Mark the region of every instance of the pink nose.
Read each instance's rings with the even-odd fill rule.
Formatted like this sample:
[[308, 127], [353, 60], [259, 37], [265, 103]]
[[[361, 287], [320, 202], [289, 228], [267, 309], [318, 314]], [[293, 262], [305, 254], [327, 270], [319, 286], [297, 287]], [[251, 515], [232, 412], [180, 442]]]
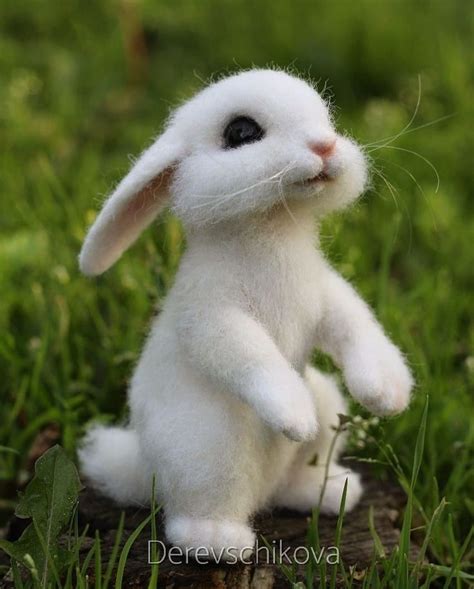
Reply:
[[317, 155], [323, 158], [329, 157], [334, 151], [336, 144], [336, 138], [325, 139], [312, 142], [309, 145], [310, 149]]

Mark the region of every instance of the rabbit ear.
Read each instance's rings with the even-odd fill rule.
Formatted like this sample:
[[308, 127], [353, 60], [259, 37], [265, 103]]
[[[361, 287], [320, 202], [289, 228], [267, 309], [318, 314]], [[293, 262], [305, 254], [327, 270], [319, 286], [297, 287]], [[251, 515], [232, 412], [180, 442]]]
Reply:
[[107, 270], [136, 239], [139, 235], [154, 219], [167, 203], [168, 189], [172, 168], [182, 157], [182, 147], [169, 129], [144, 152], [107, 200], [97, 218], [88, 232], [79, 257], [80, 268], [86, 275], [98, 275]]

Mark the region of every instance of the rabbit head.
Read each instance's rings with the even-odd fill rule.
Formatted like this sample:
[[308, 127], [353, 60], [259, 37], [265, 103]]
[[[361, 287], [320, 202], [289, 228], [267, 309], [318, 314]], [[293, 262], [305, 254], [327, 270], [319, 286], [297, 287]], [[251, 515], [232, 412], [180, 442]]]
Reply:
[[363, 191], [367, 177], [367, 166], [361, 151], [352, 140], [338, 134], [334, 128], [327, 105], [313, 87], [303, 80], [281, 71], [267, 70], [249, 70], [223, 79], [207, 87], [175, 111], [169, 120], [164, 132], [141, 156], [107, 201], [88, 234], [80, 256], [81, 269], [87, 274], [99, 274], [111, 266], [165, 206], [169, 205], [188, 227], [196, 228], [231, 220], [245, 220], [250, 215], [257, 215], [285, 202], [306, 201], [318, 216], [344, 206], [357, 198]]

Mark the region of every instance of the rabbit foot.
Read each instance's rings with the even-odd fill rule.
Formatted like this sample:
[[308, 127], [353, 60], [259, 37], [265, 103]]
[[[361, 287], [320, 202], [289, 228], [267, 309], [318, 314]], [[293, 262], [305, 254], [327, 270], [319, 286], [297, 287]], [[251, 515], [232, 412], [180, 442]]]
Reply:
[[324, 468], [312, 466], [304, 466], [276, 495], [274, 503], [278, 506], [293, 509], [298, 511], [307, 512], [320, 505], [321, 512], [332, 515], [339, 513], [342, 496], [346, 479], [348, 480], [345, 507], [345, 512], [351, 511], [360, 500], [362, 493], [362, 485], [360, 479], [360, 475], [349, 469], [333, 463], [330, 467], [322, 500], [320, 504], [320, 498], [324, 482]]
[[166, 536], [171, 543], [179, 547], [187, 554], [197, 559], [234, 562], [248, 558], [254, 552], [255, 534], [248, 525], [229, 520], [196, 519], [185, 516], [175, 516], [168, 519], [166, 526]]

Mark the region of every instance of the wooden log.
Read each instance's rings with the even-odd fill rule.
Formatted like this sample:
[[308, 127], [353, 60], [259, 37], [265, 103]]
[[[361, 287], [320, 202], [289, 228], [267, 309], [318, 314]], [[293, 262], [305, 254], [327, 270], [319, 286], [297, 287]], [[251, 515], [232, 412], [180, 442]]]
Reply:
[[[372, 560], [375, 548], [373, 538], [369, 528], [369, 508], [373, 509], [375, 529], [386, 554], [390, 554], [399, 541], [402, 510], [407, 498], [398, 486], [390, 482], [381, 482], [364, 474], [365, 492], [361, 502], [353, 512], [345, 515], [340, 547], [340, 556], [347, 570], [353, 566], [361, 576]], [[166, 559], [159, 565], [159, 587], [173, 588], [212, 589], [276, 589], [290, 585], [277, 563], [268, 562], [263, 548], [257, 561], [250, 564], [198, 564], [192, 561], [177, 565]], [[102, 562], [107, 562], [113, 546], [121, 511], [113, 502], [87, 487], [80, 495], [79, 510], [80, 529], [89, 524], [88, 534], [81, 550], [83, 559], [92, 545], [95, 529], [100, 531], [102, 554]], [[255, 518], [254, 527], [260, 540], [259, 545], [263, 547], [262, 535], [270, 545], [282, 550], [289, 549], [287, 554], [293, 558], [296, 548], [308, 546], [307, 537], [310, 517], [286, 510], [276, 510], [260, 514]], [[150, 537], [150, 526], [146, 527], [132, 547], [127, 561], [123, 586], [137, 589], [147, 586], [151, 570], [148, 560], [148, 541]], [[329, 563], [334, 562], [335, 550], [330, 548], [335, 543], [336, 517], [320, 516], [319, 531], [320, 546], [327, 549], [322, 558], [332, 554]], [[149, 508], [137, 506], [125, 509], [125, 521], [122, 546], [134, 529], [149, 515]], [[157, 515], [158, 539], [164, 542], [162, 514]], [[11, 521], [9, 539], [19, 534], [18, 521]], [[305, 558], [304, 549], [299, 549], [296, 554], [299, 561]], [[297, 566], [298, 574], [302, 581], [304, 577], [304, 566]], [[413, 544], [411, 558], [416, 558], [417, 547]], [[93, 566], [90, 571], [90, 583], [94, 582]], [[5, 580], [0, 587], [10, 587]]]
[[[347, 570], [351, 565], [363, 574], [373, 558], [375, 547], [369, 527], [369, 507], [373, 508], [375, 528], [387, 556], [399, 542], [402, 509], [406, 501], [405, 494], [398, 486], [388, 482], [381, 482], [366, 476], [364, 480], [365, 493], [361, 502], [355, 510], [345, 516], [340, 551], [340, 555]], [[159, 569], [159, 586], [173, 588], [258, 589], [288, 587], [288, 583], [277, 563], [267, 563], [264, 553], [258, 563], [233, 565], [199, 564], [192, 562], [177, 565], [165, 559]], [[289, 548], [289, 555], [293, 557], [295, 548], [307, 546], [308, 516], [284, 510], [277, 510], [257, 515], [254, 524], [258, 536], [263, 535], [269, 544], [284, 549]], [[110, 501], [99, 496], [90, 489], [86, 489], [81, 496], [79, 512], [82, 524], [89, 522], [91, 536], [96, 528], [106, 535], [102, 543], [105, 561], [112, 547], [120, 511]], [[148, 550], [149, 530], [145, 530], [132, 548], [126, 567], [126, 587], [145, 587], [150, 574], [150, 566], [148, 562]], [[337, 517], [321, 516], [319, 522], [320, 545], [328, 548], [334, 545]], [[125, 536], [129, 534], [149, 513], [147, 508], [126, 509]], [[158, 539], [164, 541], [162, 516], [158, 516]], [[300, 550], [297, 556], [301, 561], [304, 557], [304, 552]], [[417, 550], [415, 545], [411, 557], [415, 559]], [[303, 574], [304, 567], [300, 566], [299, 573]]]

